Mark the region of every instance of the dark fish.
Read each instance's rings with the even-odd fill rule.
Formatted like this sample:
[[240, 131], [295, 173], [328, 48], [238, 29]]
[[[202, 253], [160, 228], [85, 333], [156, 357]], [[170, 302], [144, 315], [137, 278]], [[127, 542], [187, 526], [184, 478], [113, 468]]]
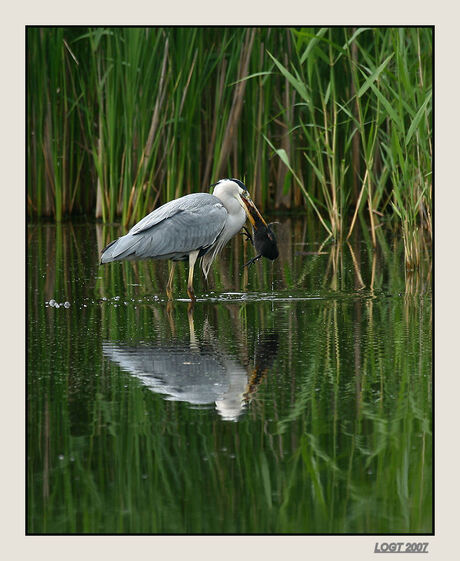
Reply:
[[257, 255], [243, 266], [243, 268], [250, 265], [262, 257], [264, 257], [273, 260], [277, 258], [279, 254], [276, 238], [270, 226], [272, 224], [266, 224], [264, 220], [256, 214], [251, 212], [253, 220], [253, 236], [250, 235], [245, 227], [245, 232], [247, 236], [252, 242], [255, 248]]

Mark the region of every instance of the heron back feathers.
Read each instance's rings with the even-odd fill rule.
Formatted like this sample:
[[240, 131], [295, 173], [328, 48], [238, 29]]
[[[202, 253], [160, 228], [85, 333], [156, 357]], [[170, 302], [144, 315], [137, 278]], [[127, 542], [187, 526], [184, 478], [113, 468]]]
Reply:
[[166, 259], [181, 260], [187, 258], [189, 253], [196, 250], [206, 250], [214, 244], [225, 226], [228, 213], [218, 198], [206, 193], [198, 193], [185, 196], [161, 206], [148, 215], [135, 225], [126, 235], [119, 238], [107, 246], [102, 252], [101, 263], [107, 263], [112, 261], [146, 259]]

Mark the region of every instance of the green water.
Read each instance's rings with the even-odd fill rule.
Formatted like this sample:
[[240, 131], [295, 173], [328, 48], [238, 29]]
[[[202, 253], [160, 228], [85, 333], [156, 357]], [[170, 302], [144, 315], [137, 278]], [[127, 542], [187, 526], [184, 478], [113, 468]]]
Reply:
[[365, 238], [339, 248], [315, 238], [303, 223], [281, 218], [277, 230], [281, 256], [274, 264], [264, 261], [241, 273], [241, 265], [254, 254], [240, 239], [229, 245], [213, 268], [208, 287], [196, 270], [197, 303], [189, 313], [186, 298], [186, 267], [178, 266], [175, 290], [178, 300], [169, 308], [163, 296], [168, 276], [167, 263], [114, 264], [98, 267], [98, 250], [121, 231], [92, 224], [28, 226], [27, 453], [27, 532], [32, 533], [310, 533], [432, 533], [432, 365], [430, 273], [426, 266], [417, 277], [407, 279], [403, 267], [403, 249], [399, 240], [388, 241], [380, 234], [376, 252]]

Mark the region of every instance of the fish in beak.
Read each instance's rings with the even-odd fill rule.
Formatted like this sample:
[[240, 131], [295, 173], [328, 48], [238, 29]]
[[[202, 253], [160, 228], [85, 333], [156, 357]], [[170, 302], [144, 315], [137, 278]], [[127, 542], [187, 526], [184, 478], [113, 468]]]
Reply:
[[244, 204], [244, 208], [252, 227], [253, 233], [252, 237], [245, 228], [247, 237], [251, 240], [257, 253], [257, 256], [244, 265], [244, 267], [250, 265], [261, 257], [265, 257], [271, 260], [273, 260], [277, 258], [279, 254], [276, 238], [273, 232], [262, 216], [253, 202], [249, 195], [241, 195], [241, 199]]
[[240, 196], [243, 204], [242, 205], [252, 226], [256, 231], [258, 227], [262, 226], [266, 227], [267, 224], [252, 200], [248, 192]]

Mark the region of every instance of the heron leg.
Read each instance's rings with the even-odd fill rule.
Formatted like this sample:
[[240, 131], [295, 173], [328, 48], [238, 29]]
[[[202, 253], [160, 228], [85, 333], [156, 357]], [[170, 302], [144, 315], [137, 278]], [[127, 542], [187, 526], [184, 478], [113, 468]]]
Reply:
[[171, 262], [171, 267], [170, 269], [168, 282], [166, 288], [166, 293], [169, 301], [173, 300], [172, 295], [173, 297], [173, 291], [172, 287], [174, 274], [176, 264], [175, 260]]
[[196, 300], [193, 288], [193, 276], [195, 263], [197, 259], [199, 252], [200, 251], [192, 251], [189, 255], [189, 271], [187, 288], [187, 292], [193, 303]]

